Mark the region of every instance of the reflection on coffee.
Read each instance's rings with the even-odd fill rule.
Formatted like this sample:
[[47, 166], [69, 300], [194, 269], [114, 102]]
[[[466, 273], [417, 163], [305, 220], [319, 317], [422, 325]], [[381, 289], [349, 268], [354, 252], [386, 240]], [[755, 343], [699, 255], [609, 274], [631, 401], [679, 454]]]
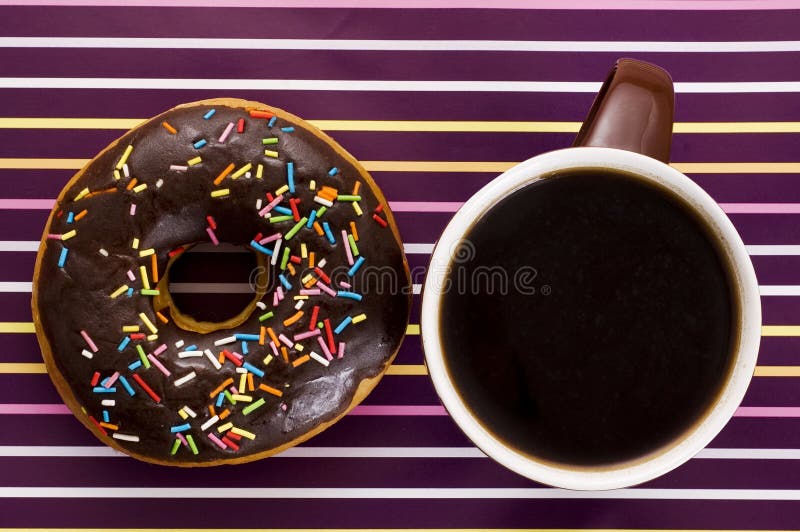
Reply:
[[451, 264], [442, 300], [441, 337], [446, 366], [463, 401], [486, 428], [506, 444], [541, 460], [579, 466], [600, 466], [636, 459], [672, 443], [711, 409], [731, 368], [739, 313], [732, 297], [730, 267], [722, 259], [710, 231], [677, 196], [632, 176], [592, 169], [559, 175], [531, 183], [500, 202], [473, 225]]

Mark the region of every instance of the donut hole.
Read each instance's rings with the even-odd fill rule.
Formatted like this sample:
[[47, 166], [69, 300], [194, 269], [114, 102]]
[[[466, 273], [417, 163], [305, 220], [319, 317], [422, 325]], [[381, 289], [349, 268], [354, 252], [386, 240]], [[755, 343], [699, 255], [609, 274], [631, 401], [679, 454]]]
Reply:
[[183, 329], [206, 333], [235, 327], [247, 320], [255, 309], [255, 303], [263, 297], [268, 277], [268, 265], [246, 247], [223, 243], [218, 246], [201, 242], [175, 258], [169, 265], [159, 290], [168, 295], [157, 303], [157, 307], [168, 307], [177, 325]]

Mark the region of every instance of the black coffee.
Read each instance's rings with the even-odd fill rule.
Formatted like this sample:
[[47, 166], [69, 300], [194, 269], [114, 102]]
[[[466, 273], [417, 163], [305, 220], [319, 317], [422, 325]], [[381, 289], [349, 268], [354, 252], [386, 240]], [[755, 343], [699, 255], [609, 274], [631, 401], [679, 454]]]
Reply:
[[544, 460], [583, 466], [610, 464], [640, 457], [673, 441], [696, 422], [714, 402], [731, 368], [733, 332], [738, 322], [738, 310], [732, 304], [730, 272], [703, 223], [675, 195], [633, 177], [588, 169], [579, 173], [559, 175], [528, 185], [500, 202], [474, 224], [451, 266], [448, 291], [442, 296], [441, 327], [446, 364], [465, 403], [490, 432], [516, 449]]

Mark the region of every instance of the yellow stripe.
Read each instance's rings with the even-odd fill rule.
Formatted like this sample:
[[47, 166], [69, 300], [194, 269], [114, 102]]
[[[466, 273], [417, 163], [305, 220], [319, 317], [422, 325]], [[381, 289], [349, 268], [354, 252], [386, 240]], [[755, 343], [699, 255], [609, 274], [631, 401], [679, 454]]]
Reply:
[[427, 367], [423, 364], [415, 365], [406, 365], [394, 364], [388, 368], [386, 375], [394, 375], [410, 376], [428, 375]]
[[754, 375], [757, 377], [800, 377], [800, 366], [756, 366]]
[[[576, 133], [581, 126], [581, 122], [555, 121], [412, 121], [400, 120], [394, 121], [372, 120], [308, 120], [315, 126], [327, 131], [373, 131], [396, 132], [499, 132], [522, 133]], [[43, 118], [1, 117], [0, 122], [0, 129], [107, 129], [126, 130], [137, 126], [145, 120], [141, 118]], [[673, 132], [680, 133], [800, 133], [800, 122], [679, 122], [674, 124]]]
[[[417, 172], [455, 172], [464, 173], [479, 172], [496, 174], [504, 172], [514, 166], [518, 162], [488, 161], [361, 161], [368, 171]], [[692, 162], [690, 163], [672, 163], [673, 167], [685, 173], [695, 174], [752, 173], [800, 173], [800, 162], [765, 162], [761, 163], [747, 162]], [[0, 158], [0, 169], [57, 169], [76, 170], [81, 168], [87, 163], [88, 159], [69, 158], [57, 159], [33, 158]]]
[[35, 330], [32, 322], [0, 322], [0, 333], [31, 333], [35, 332]]
[[0, 363], [0, 374], [41, 374], [46, 373], [46, 369], [44, 363]]
[[800, 336], [800, 326], [792, 325], [773, 325], [771, 326], [762, 326], [762, 336], [767, 336], [771, 337], [780, 336]]

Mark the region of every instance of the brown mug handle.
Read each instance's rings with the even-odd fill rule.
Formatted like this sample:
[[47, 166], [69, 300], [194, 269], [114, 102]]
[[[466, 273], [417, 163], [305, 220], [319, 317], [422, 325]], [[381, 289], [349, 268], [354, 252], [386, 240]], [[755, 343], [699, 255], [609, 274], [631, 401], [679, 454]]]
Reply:
[[572, 146], [608, 147], [636, 152], [669, 163], [674, 113], [674, 91], [671, 77], [666, 71], [656, 65], [633, 59], [624, 58], [618, 60], [599, 92]]

